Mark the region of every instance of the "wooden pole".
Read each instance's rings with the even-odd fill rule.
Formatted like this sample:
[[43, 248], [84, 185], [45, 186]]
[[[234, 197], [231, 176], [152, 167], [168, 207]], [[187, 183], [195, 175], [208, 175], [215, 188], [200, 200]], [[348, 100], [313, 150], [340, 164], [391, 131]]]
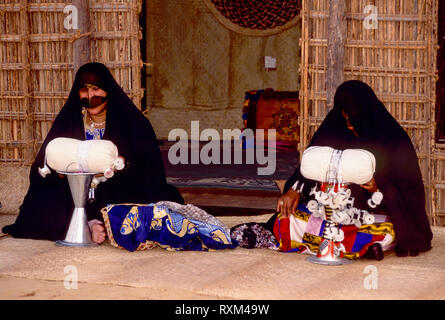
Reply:
[[[20, 53], [21, 55], [21, 60], [24, 65], [23, 74], [23, 83], [21, 84], [24, 96], [24, 110], [26, 115], [25, 120], [25, 128], [24, 139], [26, 143], [23, 152], [23, 159], [25, 164], [31, 164], [33, 160], [36, 151], [34, 135], [34, 115], [31, 97], [31, 84], [29, 80], [30, 78], [31, 80], [29, 53], [29, 36], [31, 32], [30, 20], [28, 15], [27, 6], [28, 4], [26, 0], [21, 0], [21, 9], [20, 16], [21, 22], [22, 45]], [[13, 158], [17, 158], [16, 153]]]
[[329, 3], [328, 32], [327, 59], [326, 89], [327, 93], [327, 108], [330, 109], [333, 105], [335, 92], [337, 88], [344, 80], [344, 52], [346, 32], [345, 4], [344, 0], [330, 0]]
[[301, 86], [300, 90], [301, 110], [299, 118], [300, 132], [300, 141], [298, 147], [300, 160], [301, 162], [302, 155], [308, 143], [307, 131], [309, 126], [308, 115], [308, 80], [309, 50], [309, 43], [308, 24], [310, 23], [309, 14], [309, 9], [306, 7], [310, 4], [305, 1], [302, 1], [302, 6], [301, 13], [302, 18], [301, 51], [302, 56], [301, 59]]
[[81, 0], [73, 0], [72, 3], [78, 10], [78, 28], [77, 33], [81, 36], [73, 42], [74, 61], [74, 74], [76, 73], [80, 66], [90, 61], [90, 54], [91, 50], [90, 45], [90, 38], [87, 34], [90, 30], [90, 20], [89, 5], [89, 1]]

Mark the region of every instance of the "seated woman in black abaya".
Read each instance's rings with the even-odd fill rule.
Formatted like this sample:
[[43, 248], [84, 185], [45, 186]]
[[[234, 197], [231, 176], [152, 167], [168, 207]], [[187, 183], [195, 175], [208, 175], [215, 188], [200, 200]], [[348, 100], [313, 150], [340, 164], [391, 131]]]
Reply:
[[[432, 234], [425, 209], [425, 196], [424, 187], [416, 153], [409, 136], [391, 115], [378, 99], [372, 89], [366, 84], [360, 81], [353, 80], [345, 82], [337, 88], [334, 100], [334, 106], [312, 138], [308, 147], [315, 146], [327, 146], [338, 150], [353, 149], [364, 149], [373, 153], [376, 159], [376, 171], [373, 179], [364, 185], [351, 185], [352, 194], [355, 199], [355, 206], [364, 210], [369, 210], [365, 200], [370, 198], [371, 193], [380, 190], [383, 195], [383, 201], [379, 208], [390, 217], [395, 233], [395, 251], [398, 256], [415, 256], [420, 253], [431, 249]], [[307, 179], [302, 175], [299, 166], [295, 172], [287, 181], [277, 207], [277, 211], [286, 216], [295, 212], [298, 204], [308, 200], [308, 196], [315, 182]], [[302, 189], [293, 190], [292, 186], [298, 182]]]
[[95, 139], [105, 139], [113, 142], [126, 162], [124, 170], [116, 172], [114, 176], [104, 183], [99, 184], [96, 191], [96, 203], [86, 205], [86, 209], [93, 239], [97, 243], [101, 243], [105, 240], [106, 234], [100, 209], [110, 203], [152, 203], [160, 201], [172, 201], [183, 205], [184, 201], [178, 190], [174, 186], [167, 184], [163, 163], [154, 131], [149, 121], [136, 107], [103, 64], [97, 63], [88, 63], [79, 69], [67, 101], [55, 120], [30, 170], [30, 185], [15, 223], [4, 227], [2, 231], [18, 238], [57, 240], [64, 239], [74, 207], [67, 180], [53, 171], [44, 179], [37, 170], [44, 165], [45, 151], [47, 144], [56, 137], [64, 137], [82, 140]]

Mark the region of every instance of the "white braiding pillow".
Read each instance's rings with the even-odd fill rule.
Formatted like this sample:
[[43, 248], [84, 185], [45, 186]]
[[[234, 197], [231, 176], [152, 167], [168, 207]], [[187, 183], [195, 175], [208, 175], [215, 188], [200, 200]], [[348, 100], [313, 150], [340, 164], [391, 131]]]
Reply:
[[[362, 149], [346, 149], [339, 155], [338, 150], [328, 147], [313, 146], [304, 151], [300, 167], [300, 170], [303, 176], [309, 179], [328, 183], [329, 171], [330, 167], [335, 170], [334, 175], [336, 178], [336, 182], [343, 183], [365, 184], [371, 180], [374, 174], [376, 161], [374, 155], [369, 151]], [[341, 157], [338, 159], [338, 165], [335, 165], [335, 153]]]
[[[56, 138], [49, 142], [46, 148], [46, 162], [48, 166], [57, 171], [67, 172], [100, 173], [104, 173], [107, 178], [113, 176], [113, 169], [121, 170], [124, 166], [123, 159], [118, 156], [118, 150], [114, 143], [108, 140], [88, 140], [84, 141], [70, 138]], [[45, 168], [39, 170], [42, 175], [49, 173], [45, 164]]]

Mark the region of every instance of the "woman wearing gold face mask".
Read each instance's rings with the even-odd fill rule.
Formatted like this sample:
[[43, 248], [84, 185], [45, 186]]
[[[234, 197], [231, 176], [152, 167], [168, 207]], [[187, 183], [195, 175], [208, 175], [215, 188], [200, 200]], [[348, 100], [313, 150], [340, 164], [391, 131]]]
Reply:
[[99, 139], [103, 138], [104, 133], [105, 129], [107, 108], [108, 103], [107, 98], [107, 93], [102, 89], [94, 85], [90, 84], [86, 84], [81, 88], [79, 90], [79, 95], [82, 106], [82, 114], [84, 121], [85, 131], [86, 135], [86, 139]]
[[94, 128], [105, 127], [105, 123], [107, 106], [107, 93], [100, 88], [94, 85], [87, 84], [79, 90], [79, 95], [82, 105], [87, 112], [88, 118], [87, 124]]
[[38, 168], [43, 166], [46, 145], [56, 137], [66, 137], [80, 140], [101, 139], [110, 140], [117, 146], [119, 153], [126, 161], [124, 170], [116, 172], [112, 178], [98, 185], [95, 192], [96, 202], [87, 204], [86, 208], [88, 219], [93, 232], [93, 240], [99, 244], [105, 240], [105, 230], [102, 223], [103, 218], [99, 210], [108, 204], [127, 203], [150, 203], [160, 201], [171, 201], [183, 204], [184, 201], [178, 190], [173, 186], [167, 184], [164, 168], [155, 133], [148, 119], [144, 116], [114, 79], [111, 73], [102, 63], [89, 63], [79, 68], [68, 98], [55, 120], [37, 155], [30, 172], [30, 185], [15, 224], [3, 227], [3, 232], [19, 238], [28, 238], [54, 240], [64, 239], [73, 209], [73, 203], [66, 177], [61, 179], [56, 172], [52, 172], [46, 178], [42, 178], [38, 172]]

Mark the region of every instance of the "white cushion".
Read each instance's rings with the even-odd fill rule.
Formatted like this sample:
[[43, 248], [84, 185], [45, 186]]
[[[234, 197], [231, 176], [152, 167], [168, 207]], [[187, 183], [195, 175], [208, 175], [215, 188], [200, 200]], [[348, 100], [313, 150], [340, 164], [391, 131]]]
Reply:
[[49, 142], [46, 148], [46, 161], [49, 167], [57, 171], [68, 172], [103, 173], [108, 169], [113, 168], [114, 163], [118, 156], [118, 150], [114, 143], [108, 140], [88, 140], [84, 141], [70, 138], [56, 138]]
[[[362, 149], [345, 149], [342, 153], [338, 166], [336, 174], [337, 181], [335, 182], [344, 183], [365, 184], [371, 180], [375, 172], [375, 165], [376, 161], [374, 155], [369, 151]], [[300, 167], [300, 171], [305, 178], [322, 182], [328, 182], [328, 172], [331, 165], [331, 160], [335, 149], [328, 147], [313, 146], [304, 151]]]

